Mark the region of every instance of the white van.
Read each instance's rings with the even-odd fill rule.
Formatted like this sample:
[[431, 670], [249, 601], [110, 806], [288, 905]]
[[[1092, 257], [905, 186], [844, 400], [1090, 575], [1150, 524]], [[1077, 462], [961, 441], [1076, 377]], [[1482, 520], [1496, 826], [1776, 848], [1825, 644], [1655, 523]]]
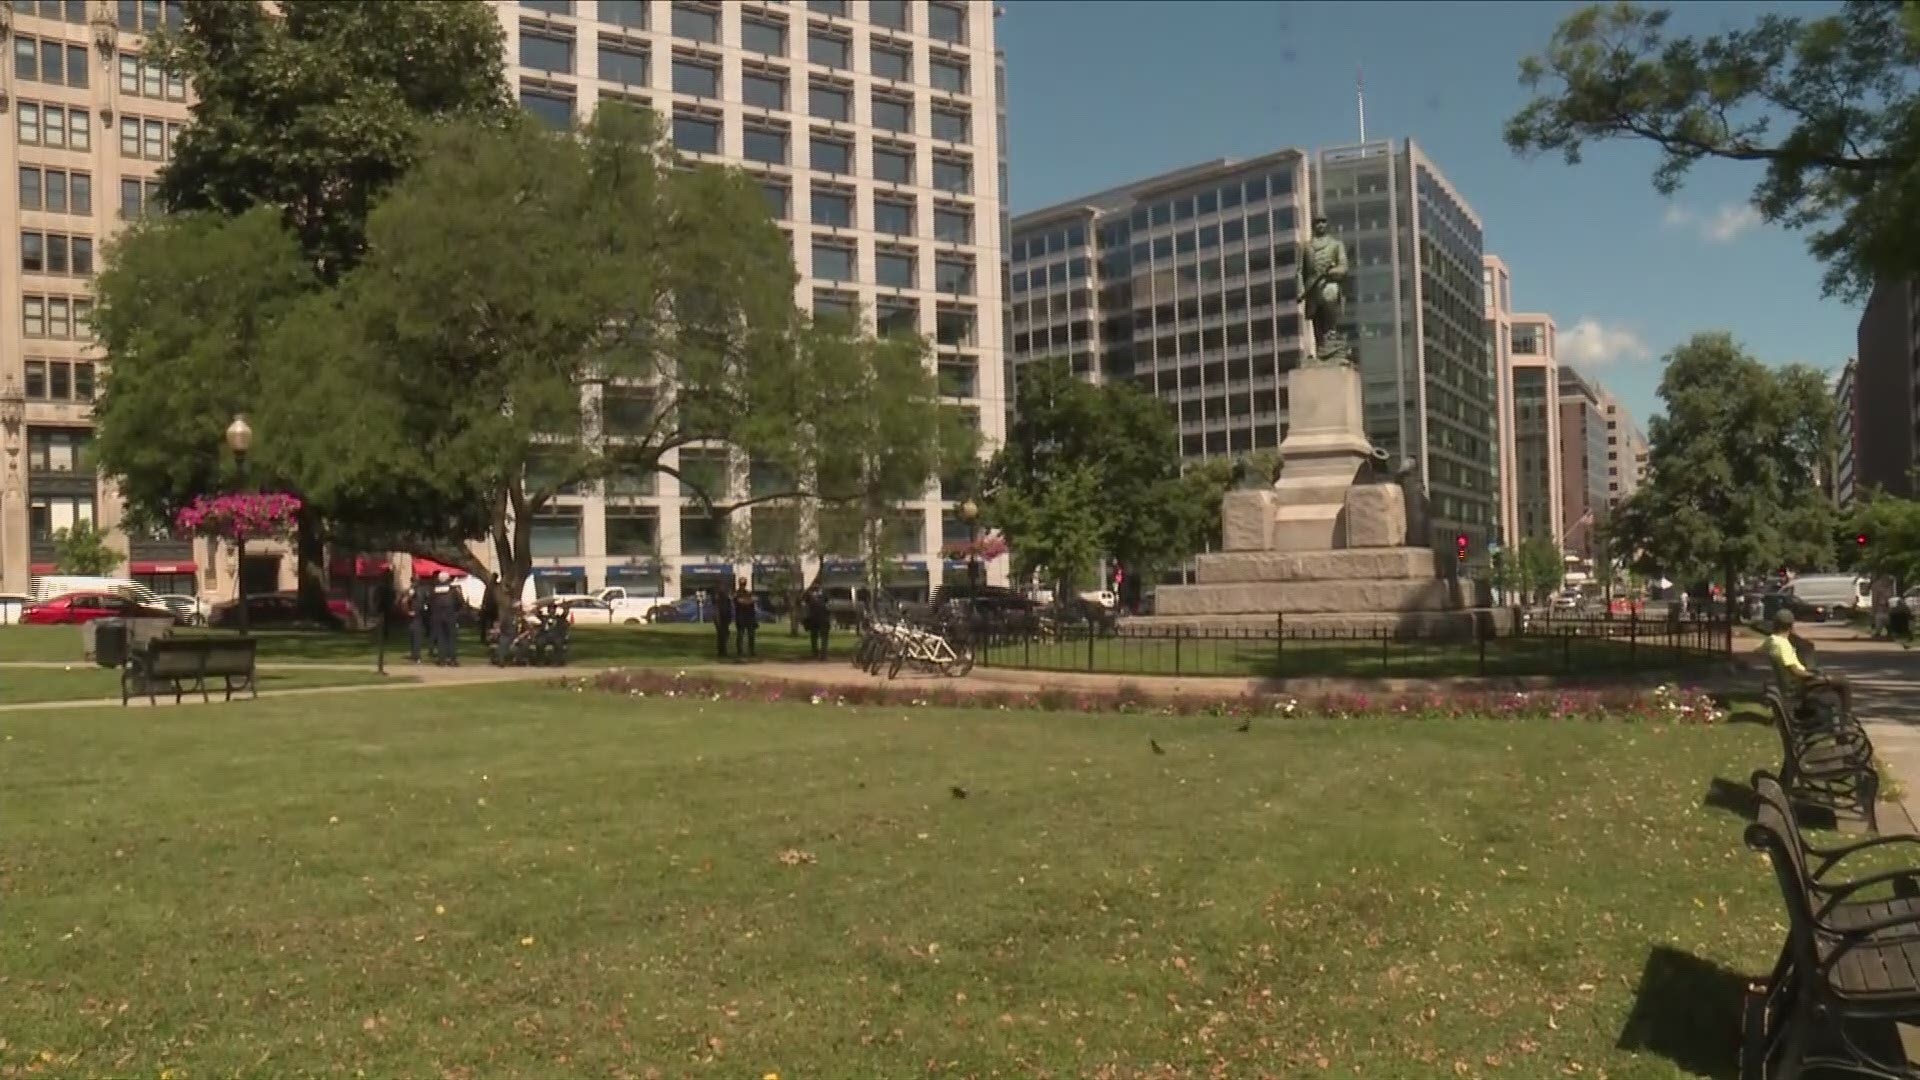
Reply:
[[33, 601], [38, 602], [77, 592], [92, 592], [109, 593], [124, 596], [144, 605], [162, 607], [158, 597], [146, 586], [129, 579], [95, 576], [49, 575], [31, 579], [29, 593]]
[[1867, 578], [1849, 574], [1811, 574], [1795, 578], [1783, 591], [1793, 598], [1794, 608], [1810, 609], [1814, 618], [1843, 617], [1849, 612], [1870, 607], [1869, 582]]

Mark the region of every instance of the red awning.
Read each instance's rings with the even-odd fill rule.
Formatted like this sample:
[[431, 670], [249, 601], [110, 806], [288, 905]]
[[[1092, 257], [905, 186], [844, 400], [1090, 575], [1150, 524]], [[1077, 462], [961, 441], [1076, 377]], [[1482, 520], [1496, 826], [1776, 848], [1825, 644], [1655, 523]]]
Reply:
[[467, 572], [461, 569], [424, 556], [412, 556], [412, 573], [415, 578], [428, 577], [444, 572], [455, 578], [468, 576]]
[[330, 574], [335, 577], [374, 578], [385, 576], [390, 570], [390, 560], [373, 556], [360, 555], [350, 559], [342, 557], [333, 559], [330, 565]]
[[36, 563], [31, 565], [30, 572], [35, 575], [47, 575], [54, 574], [57, 570], [57, 564], [51, 563]]
[[192, 562], [135, 561], [129, 564], [129, 573], [137, 575], [180, 575], [197, 573], [197, 565]]

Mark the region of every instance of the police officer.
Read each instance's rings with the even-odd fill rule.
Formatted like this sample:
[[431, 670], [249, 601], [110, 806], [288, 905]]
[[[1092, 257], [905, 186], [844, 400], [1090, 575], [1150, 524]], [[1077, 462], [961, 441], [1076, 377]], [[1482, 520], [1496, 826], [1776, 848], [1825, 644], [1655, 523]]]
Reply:
[[429, 605], [429, 620], [437, 661], [441, 666], [458, 666], [457, 645], [457, 627], [459, 612], [464, 605], [460, 594], [444, 570], [436, 575], [431, 590]]
[[433, 646], [437, 653], [437, 643], [428, 643], [428, 610], [432, 594], [431, 584], [425, 577], [415, 577], [407, 597], [406, 607], [409, 618], [410, 661], [414, 663], [420, 663], [423, 646]]

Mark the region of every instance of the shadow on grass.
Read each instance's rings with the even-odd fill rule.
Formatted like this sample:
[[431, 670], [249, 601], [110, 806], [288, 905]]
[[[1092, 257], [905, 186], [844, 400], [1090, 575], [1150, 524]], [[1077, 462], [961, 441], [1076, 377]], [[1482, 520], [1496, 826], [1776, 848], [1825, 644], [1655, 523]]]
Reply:
[[1658, 1056], [1674, 1064], [1683, 1073], [1725, 1080], [1735, 1080], [1739, 1072], [1739, 1050], [1745, 996], [1749, 978], [1711, 962], [1664, 945], [1651, 950], [1641, 977], [1635, 1002], [1616, 1044], [1619, 1049]]
[[1752, 821], [1757, 813], [1757, 793], [1747, 784], [1716, 777], [1710, 783], [1706, 794], [1701, 801], [1703, 806], [1728, 812], [1744, 820]]

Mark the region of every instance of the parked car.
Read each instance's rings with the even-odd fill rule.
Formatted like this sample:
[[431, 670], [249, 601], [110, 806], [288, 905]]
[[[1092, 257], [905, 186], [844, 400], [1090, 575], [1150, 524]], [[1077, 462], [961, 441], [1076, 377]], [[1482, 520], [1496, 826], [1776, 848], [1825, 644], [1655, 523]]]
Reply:
[[[289, 627], [311, 625], [311, 621], [302, 617], [297, 592], [277, 592], [247, 596], [247, 624], [250, 628]], [[350, 602], [341, 598], [328, 598], [327, 603], [329, 617], [325, 624], [328, 629], [358, 628], [358, 618]], [[231, 629], [240, 627], [240, 608], [237, 600], [217, 604], [209, 614], [206, 626]]]
[[0, 594], [0, 625], [14, 625], [21, 622], [21, 617], [27, 607], [33, 603], [32, 597], [20, 594]]
[[651, 616], [658, 603], [657, 599], [630, 596], [625, 588], [611, 585], [592, 594], [560, 594], [547, 598], [552, 602], [557, 602], [578, 613], [573, 620], [576, 624], [584, 623], [637, 625], [652, 620]]
[[77, 592], [65, 594], [30, 606], [19, 617], [23, 625], [79, 625], [105, 618], [151, 618], [178, 621], [173, 612], [163, 607], [142, 605], [127, 597], [108, 592]]
[[170, 594], [157, 597], [155, 603], [173, 611], [182, 625], [205, 626], [213, 606], [198, 597], [181, 594]]

